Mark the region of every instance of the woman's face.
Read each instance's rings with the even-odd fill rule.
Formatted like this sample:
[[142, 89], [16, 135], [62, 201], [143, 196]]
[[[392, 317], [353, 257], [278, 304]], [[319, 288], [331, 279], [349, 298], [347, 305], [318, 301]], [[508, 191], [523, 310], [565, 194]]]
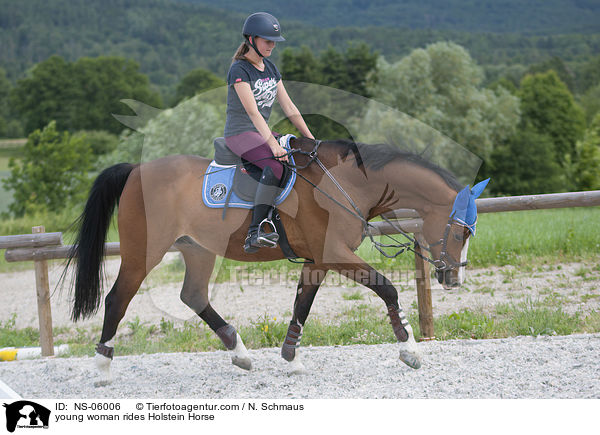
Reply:
[[267, 40], [263, 38], [259, 37], [255, 37], [255, 43], [257, 47], [261, 54], [265, 57], [269, 57], [271, 54], [276, 44], [274, 41]]

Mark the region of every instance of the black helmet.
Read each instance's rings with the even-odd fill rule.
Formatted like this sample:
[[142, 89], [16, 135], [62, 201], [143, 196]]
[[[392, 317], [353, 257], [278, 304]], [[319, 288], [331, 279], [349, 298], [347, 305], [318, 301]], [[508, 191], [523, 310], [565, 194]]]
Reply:
[[245, 37], [255, 36], [272, 41], [286, 41], [281, 35], [280, 26], [278, 20], [270, 14], [265, 12], [260, 12], [250, 15], [245, 21], [242, 32]]

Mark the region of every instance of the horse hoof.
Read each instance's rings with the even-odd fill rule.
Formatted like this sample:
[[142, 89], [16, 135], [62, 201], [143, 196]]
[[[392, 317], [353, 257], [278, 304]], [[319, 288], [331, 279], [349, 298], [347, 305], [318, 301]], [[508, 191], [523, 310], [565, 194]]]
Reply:
[[290, 362], [289, 369], [289, 374], [292, 375], [299, 375], [308, 373], [308, 372], [305, 367], [301, 362], [296, 359], [295, 359]]
[[421, 362], [419, 357], [413, 353], [406, 351], [400, 351], [399, 357], [402, 362], [403, 362], [410, 367], [414, 369], [419, 369], [421, 366]]
[[244, 357], [233, 356], [232, 359], [232, 364], [245, 370], [250, 371], [252, 367], [251, 359]]

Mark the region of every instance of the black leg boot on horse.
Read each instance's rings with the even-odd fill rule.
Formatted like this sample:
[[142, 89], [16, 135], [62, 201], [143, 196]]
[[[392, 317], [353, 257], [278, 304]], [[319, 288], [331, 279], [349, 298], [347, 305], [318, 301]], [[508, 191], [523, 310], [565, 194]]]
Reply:
[[[254, 200], [254, 206], [252, 212], [252, 219], [245, 242], [244, 249], [245, 253], [252, 253], [257, 252], [260, 247], [276, 247], [279, 237], [272, 222], [269, 217], [269, 215], [273, 208], [275, 200], [281, 190], [279, 186], [280, 180], [276, 177], [271, 168], [267, 165], [263, 170], [256, 192]], [[270, 224], [272, 232], [266, 233], [262, 230], [263, 224]]]

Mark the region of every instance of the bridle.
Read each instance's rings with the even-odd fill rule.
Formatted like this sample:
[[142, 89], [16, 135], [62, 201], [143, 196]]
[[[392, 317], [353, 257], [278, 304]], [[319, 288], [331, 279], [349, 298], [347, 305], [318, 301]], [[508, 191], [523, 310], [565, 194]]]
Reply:
[[[303, 165], [293, 165], [284, 161], [281, 162], [329, 199], [361, 221], [363, 227], [362, 238], [369, 237], [372, 244], [381, 254], [388, 258], [394, 258], [406, 251], [410, 251], [435, 267], [436, 273], [444, 273], [468, 265], [467, 261], [461, 262], [456, 260], [447, 250], [448, 240], [452, 225], [458, 225], [464, 229], [474, 230], [474, 225], [469, 226], [450, 215], [442, 238], [426, 247], [421, 245], [417, 239], [411, 236], [390, 220], [384, 216], [380, 216], [400, 234], [409, 240], [406, 242], [401, 242], [387, 234], [382, 235], [392, 240], [395, 243], [387, 244], [375, 240], [373, 234], [375, 227], [367, 221], [359, 208], [352, 199], [318, 157], [318, 150], [322, 142], [321, 140], [315, 140], [315, 145], [311, 151], [306, 151], [298, 149], [291, 149], [286, 155], [300, 154], [308, 157], [308, 162]], [[354, 210], [352, 210], [324, 191], [296, 170], [309, 167], [313, 162], [317, 164], [345, 197]], [[441, 245], [440, 258], [436, 260], [424, 255], [419, 251], [423, 250], [431, 253], [431, 247]], [[393, 254], [388, 254], [383, 248], [399, 249]]]

